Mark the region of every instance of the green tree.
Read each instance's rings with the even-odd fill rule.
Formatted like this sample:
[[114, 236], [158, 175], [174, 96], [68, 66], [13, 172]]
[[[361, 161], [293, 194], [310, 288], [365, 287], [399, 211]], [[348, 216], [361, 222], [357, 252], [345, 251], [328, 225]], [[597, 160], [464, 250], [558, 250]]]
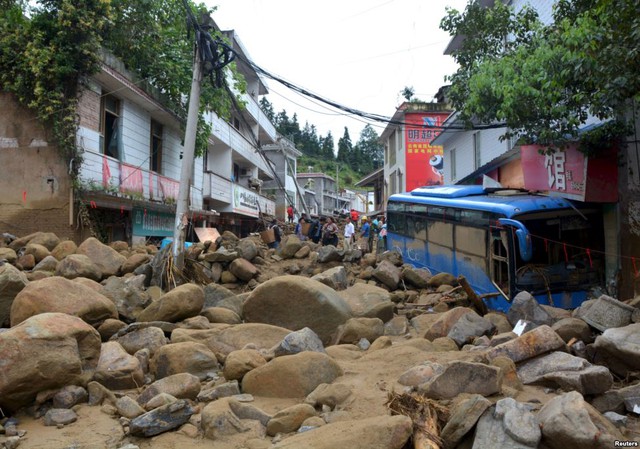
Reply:
[[261, 109], [272, 123], [273, 121], [274, 123], [276, 115], [273, 106], [266, 97], [263, 96], [260, 100], [260, 105]]
[[338, 140], [338, 149], [337, 160], [340, 162], [344, 162], [349, 163], [352, 157], [353, 146], [350, 138], [348, 129], [345, 125], [343, 136]]
[[97, 72], [100, 59], [97, 52], [102, 42], [102, 35], [112, 11], [108, 3], [100, 0], [50, 0], [40, 2], [39, 6], [30, 11], [30, 20], [24, 12], [28, 2], [16, 1], [3, 1], [0, 13], [0, 89], [15, 94], [19, 102], [35, 111], [39, 120], [51, 125], [54, 140], [66, 163], [75, 162], [72, 166], [72, 175], [77, 174], [80, 158], [75, 142], [77, 126], [77, 98], [79, 82], [83, 77]]
[[362, 154], [361, 158], [362, 158], [360, 174], [365, 174], [382, 166], [384, 159], [384, 148], [379, 140], [379, 136], [375, 130], [371, 125], [367, 124], [360, 133], [359, 139], [355, 146], [357, 152]]
[[321, 139], [322, 143], [321, 152], [321, 156], [326, 159], [330, 160], [334, 160], [336, 157], [334, 150], [335, 145], [334, 144], [334, 140], [330, 130], [324, 139]]
[[401, 94], [405, 99], [407, 101], [411, 101], [415, 94], [415, 90], [413, 87], [405, 86], [401, 92]]
[[[450, 8], [440, 27], [452, 35], [464, 35], [464, 43], [453, 55], [460, 69], [448, 78], [453, 83], [449, 93], [453, 105], [467, 124], [503, 122], [511, 130], [505, 137], [516, 135], [526, 140], [546, 144], [562, 144], [568, 140], [581, 139], [585, 151], [626, 134], [628, 127], [624, 118], [631, 100], [638, 100], [640, 93], [640, 18], [636, 0], [560, 0], [554, 9], [554, 23], [543, 26], [534, 10], [525, 8], [517, 13], [499, 1], [491, 8], [485, 8], [473, 0], [462, 13]], [[584, 134], [578, 133], [590, 115], [608, 122], [605, 126]]]

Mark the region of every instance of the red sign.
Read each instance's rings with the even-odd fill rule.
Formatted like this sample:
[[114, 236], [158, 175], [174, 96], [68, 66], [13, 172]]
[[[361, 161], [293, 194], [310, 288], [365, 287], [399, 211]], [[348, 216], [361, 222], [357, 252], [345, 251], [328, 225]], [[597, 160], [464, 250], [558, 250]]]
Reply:
[[577, 145], [573, 144], [566, 148], [549, 151], [546, 146], [536, 145], [525, 145], [521, 147], [521, 157], [525, 188], [530, 190], [554, 192], [559, 196], [580, 201], [599, 202], [616, 202], [618, 198], [618, 177], [615, 148], [600, 152], [597, 156], [587, 157], [577, 149]]
[[444, 181], [443, 160], [443, 146], [431, 146], [431, 141], [439, 135], [442, 124], [449, 114], [445, 113], [423, 113], [405, 113], [405, 123], [406, 161], [406, 191], [410, 191], [418, 187], [434, 185], [442, 185]]
[[158, 181], [163, 199], [167, 199], [171, 198], [177, 200], [179, 192], [179, 183], [172, 179], [161, 176], [158, 176]]
[[120, 173], [121, 177], [120, 186], [120, 191], [124, 193], [143, 193], [143, 177], [142, 170], [137, 167], [123, 163], [121, 163], [121, 168]]

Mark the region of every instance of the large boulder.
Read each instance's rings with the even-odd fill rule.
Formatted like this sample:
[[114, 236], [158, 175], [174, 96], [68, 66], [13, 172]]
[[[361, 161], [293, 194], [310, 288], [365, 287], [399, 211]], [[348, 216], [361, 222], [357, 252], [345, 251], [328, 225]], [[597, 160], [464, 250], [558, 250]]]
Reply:
[[244, 317], [246, 322], [256, 322], [270, 324], [293, 330], [298, 330], [309, 326], [325, 343], [329, 342], [339, 326], [351, 317], [349, 307], [336, 291], [320, 282], [299, 276], [286, 275], [274, 278], [258, 286], [250, 295], [244, 305]]
[[524, 291], [517, 294], [514, 298], [512, 304], [507, 313], [507, 316], [512, 326], [515, 326], [520, 319], [538, 325], [546, 325], [551, 326], [554, 321], [553, 317], [547, 312], [530, 293]]
[[223, 372], [224, 378], [228, 380], [241, 380], [244, 375], [254, 369], [267, 363], [266, 359], [256, 349], [241, 349], [243, 350], [233, 351], [226, 357]]
[[30, 317], [41, 313], [54, 312], [59, 312], [77, 316], [92, 325], [99, 323], [109, 318], [118, 318], [118, 313], [115, 304], [103, 295], [84, 285], [58, 276], [54, 276], [30, 283], [14, 299], [11, 309], [11, 325], [15, 326]]
[[542, 443], [552, 449], [594, 449], [616, 447], [615, 441], [623, 441], [623, 437], [613, 424], [593, 407], [585, 401], [580, 393], [573, 391], [552, 399], [543, 406], [537, 416], [542, 433]]
[[135, 321], [138, 315], [147, 307], [151, 304], [152, 300], [150, 295], [144, 290], [144, 275], [136, 275], [138, 276], [120, 277], [112, 276], [105, 281], [101, 291], [102, 294], [112, 300], [123, 320], [130, 322]]
[[393, 318], [393, 309], [395, 305], [391, 300], [391, 294], [386, 290], [371, 284], [357, 283], [344, 290], [340, 291], [339, 294], [349, 306], [354, 317], [374, 317], [379, 318], [386, 322]]
[[225, 287], [215, 283], [210, 283], [204, 287], [204, 303], [203, 307], [204, 309], [212, 307], [224, 307], [229, 309], [236, 313], [238, 316], [242, 316], [242, 305], [243, 301], [237, 299], [237, 295]]
[[302, 242], [298, 238], [297, 236], [293, 235], [289, 235], [282, 243], [280, 252], [281, 256], [285, 259], [289, 259], [294, 257], [296, 253], [300, 250], [302, 246]]
[[17, 254], [13, 249], [5, 247], [0, 247], [0, 261], [4, 260], [10, 264], [15, 264], [17, 260]]
[[60, 242], [60, 240], [55, 233], [47, 232], [38, 232], [33, 235], [33, 237], [29, 240], [29, 244], [35, 244], [44, 246], [49, 252], [55, 249]]
[[557, 333], [555, 333], [548, 325], [542, 325], [528, 332], [527, 332], [516, 338], [500, 344], [490, 349], [487, 355], [491, 359], [501, 356], [505, 356], [511, 359], [516, 363], [550, 352], [560, 350], [565, 350], [566, 346], [564, 342]]
[[152, 326], [132, 330], [114, 338], [129, 354], [133, 355], [138, 351], [142, 349], [148, 349], [151, 357], [161, 347], [167, 344], [167, 340], [162, 329]]
[[100, 335], [95, 329], [77, 317], [62, 313], [43, 313], [32, 317], [14, 327], [0, 334], [0, 406], [6, 414], [12, 412], [34, 400], [38, 392], [50, 389], [55, 389], [70, 385], [84, 384], [92, 374], [98, 363], [101, 350]]
[[66, 240], [61, 242], [51, 251], [51, 255], [59, 261], [63, 260], [66, 257], [70, 255], [75, 253], [77, 249], [77, 245], [72, 240]]
[[497, 402], [495, 407], [486, 410], [478, 422], [474, 442], [474, 447], [483, 448], [520, 449], [537, 448], [541, 438], [541, 432], [535, 416], [527, 406], [517, 402], [511, 398], [504, 398]]
[[240, 280], [247, 282], [254, 278], [258, 273], [258, 268], [249, 261], [243, 258], [238, 258], [233, 260], [229, 266], [229, 271]]
[[352, 344], [356, 344], [363, 338], [371, 342], [384, 335], [384, 322], [378, 318], [350, 318], [340, 329], [335, 340], [339, 343]]
[[29, 243], [24, 250], [24, 255], [33, 255], [36, 263], [38, 263], [51, 254], [50, 252], [45, 246], [38, 244]]
[[317, 352], [306, 351], [295, 355], [277, 357], [266, 364], [252, 370], [245, 375], [242, 382], [242, 388], [243, 392], [259, 396], [286, 398], [300, 398], [305, 397], [323, 383], [332, 383], [335, 379], [343, 374], [342, 369], [332, 358], [325, 354]]
[[463, 314], [451, 328], [447, 336], [456, 342], [456, 344], [460, 347], [473, 342], [475, 338], [482, 336], [492, 336], [495, 330], [495, 326], [489, 321], [474, 312]]
[[338, 266], [323, 272], [312, 277], [312, 279], [322, 283], [336, 290], [342, 290], [346, 289], [348, 285], [347, 274], [346, 270], [344, 266]]
[[620, 376], [624, 377], [631, 372], [640, 370], [640, 323], [635, 323], [623, 327], [606, 329], [601, 335], [597, 337], [594, 344], [595, 352], [594, 362], [608, 366], [611, 371]]
[[501, 391], [500, 369], [497, 367], [473, 362], [455, 361], [443, 367], [445, 369], [436, 374], [426, 382], [420, 385], [418, 389], [430, 398], [441, 399], [452, 399], [462, 393], [473, 393], [485, 396], [490, 396]]
[[131, 435], [141, 437], [150, 437], [179, 427], [186, 423], [195, 412], [195, 410], [187, 400], [180, 400], [167, 404], [150, 411], [131, 420], [129, 427], [129, 431]]
[[160, 379], [174, 374], [183, 373], [190, 373], [196, 376], [201, 380], [206, 379], [209, 374], [217, 371], [220, 367], [214, 353], [201, 343], [191, 342], [183, 342], [164, 345], [157, 349], [150, 363], [150, 372], [155, 375], [156, 379]]
[[387, 260], [384, 260], [379, 263], [375, 269], [372, 274], [374, 278], [392, 290], [395, 290], [398, 286], [401, 276], [401, 272], [399, 268]]
[[201, 386], [199, 378], [189, 373], [179, 373], [161, 379], [154, 382], [150, 385], [138, 396], [137, 401], [143, 407], [153, 398], [160, 394], [165, 393], [179, 399], [188, 399], [195, 400], [201, 390]]
[[99, 282], [102, 278], [102, 272], [98, 266], [87, 256], [82, 254], [72, 254], [61, 260], [56, 267], [55, 275], [70, 279], [74, 279], [79, 277], [88, 278]]
[[261, 323], [246, 323], [232, 326], [226, 325], [211, 325], [217, 327], [210, 329], [201, 330], [193, 329], [177, 329], [171, 333], [171, 339], [172, 343], [187, 341], [191, 341], [200, 342], [204, 344], [215, 353], [226, 357], [230, 352], [242, 349], [249, 344], [258, 349], [270, 349], [282, 341], [291, 331], [285, 328]]
[[547, 355], [543, 355], [526, 361], [518, 366], [517, 372], [519, 378], [524, 385], [532, 384], [561, 389], [568, 391], [576, 390], [582, 394], [594, 395], [604, 393], [613, 386], [613, 377], [606, 366], [594, 366], [585, 359], [562, 352], [554, 352]]
[[85, 240], [77, 249], [77, 253], [85, 255], [100, 268], [103, 276], [107, 277], [119, 274], [121, 267], [126, 261], [126, 257], [122, 255], [112, 248], [102, 243], [95, 238], [92, 237]]
[[423, 337], [431, 341], [432, 341], [438, 338], [447, 336], [457, 321], [464, 315], [470, 313], [474, 313], [472, 309], [463, 307], [457, 307], [439, 315], [436, 320], [429, 328]]
[[331, 423], [306, 432], [299, 433], [275, 444], [272, 449], [334, 449], [338, 448], [361, 449], [400, 449], [404, 447], [413, 432], [413, 425], [411, 419], [402, 415], [393, 416], [383, 415], [354, 421], [350, 420]]
[[0, 265], [0, 327], [9, 326], [10, 310], [15, 297], [26, 287], [29, 282], [25, 274], [10, 264], [5, 263], [5, 264]]
[[253, 261], [253, 260], [258, 254], [258, 248], [255, 242], [252, 238], [245, 238], [238, 241], [236, 248], [239, 256], [249, 261]]
[[144, 384], [144, 374], [139, 360], [132, 355], [128, 354], [120, 344], [114, 341], [103, 343], [98, 364], [93, 379], [111, 390], [120, 390], [136, 388]]
[[151, 321], [158, 321], [177, 322], [197, 315], [201, 312], [204, 302], [204, 293], [202, 287], [195, 284], [184, 284], [176, 288], [165, 294], [153, 302], [140, 313], [137, 318], [138, 322]]

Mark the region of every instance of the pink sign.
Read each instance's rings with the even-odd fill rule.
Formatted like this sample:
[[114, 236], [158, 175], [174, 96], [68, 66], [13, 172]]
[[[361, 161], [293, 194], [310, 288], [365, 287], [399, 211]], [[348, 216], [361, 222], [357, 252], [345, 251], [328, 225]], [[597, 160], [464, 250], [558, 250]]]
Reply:
[[120, 191], [124, 193], [143, 193], [143, 177], [142, 170], [136, 167], [123, 163], [121, 163], [121, 167], [120, 174], [121, 178], [120, 183]]
[[171, 198], [177, 201], [179, 189], [179, 183], [171, 179], [162, 176], [158, 176], [158, 181], [163, 199]]
[[525, 145], [521, 147], [521, 157], [525, 188], [530, 190], [554, 192], [560, 196], [581, 201], [604, 202], [617, 202], [617, 176], [616, 153], [614, 149], [603, 151], [597, 156], [588, 158], [574, 144], [562, 149], [550, 150], [546, 147], [539, 145]]

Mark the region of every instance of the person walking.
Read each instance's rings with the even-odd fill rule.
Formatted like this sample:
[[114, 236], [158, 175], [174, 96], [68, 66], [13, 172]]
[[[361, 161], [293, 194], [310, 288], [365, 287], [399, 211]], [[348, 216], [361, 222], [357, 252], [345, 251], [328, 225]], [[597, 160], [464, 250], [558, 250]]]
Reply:
[[289, 223], [293, 223], [294, 219], [294, 212], [293, 205], [290, 204], [286, 210], [287, 214], [288, 221]]
[[387, 250], [387, 225], [386, 220], [384, 216], [381, 216], [379, 224], [380, 232], [379, 230], [378, 248], [377, 246], [378, 250], [379, 251], [383, 252]]
[[268, 244], [268, 247], [271, 248], [277, 249], [279, 247], [281, 240], [282, 236], [280, 227], [278, 226], [277, 219], [274, 218], [271, 223], [271, 224], [268, 229], [272, 229], [274, 230], [274, 234], [275, 240], [274, 242]]
[[351, 251], [355, 232], [354, 226], [352, 222], [351, 218], [347, 217], [346, 220], [346, 224], [344, 229], [344, 233], [343, 248], [347, 251]]
[[302, 230], [303, 226], [306, 222], [304, 216], [299, 219], [294, 231], [296, 236], [301, 240], [299, 241], [305, 241], [307, 238], [307, 236], [303, 234]]
[[369, 241], [371, 232], [369, 223], [367, 217], [362, 217], [362, 226], [360, 232], [360, 237], [359, 244], [364, 254], [370, 251]]
[[336, 247], [338, 246], [338, 232], [339, 230], [332, 217], [327, 217], [327, 223], [323, 226], [322, 241], [324, 246], [328, 245], [332, 245]]

